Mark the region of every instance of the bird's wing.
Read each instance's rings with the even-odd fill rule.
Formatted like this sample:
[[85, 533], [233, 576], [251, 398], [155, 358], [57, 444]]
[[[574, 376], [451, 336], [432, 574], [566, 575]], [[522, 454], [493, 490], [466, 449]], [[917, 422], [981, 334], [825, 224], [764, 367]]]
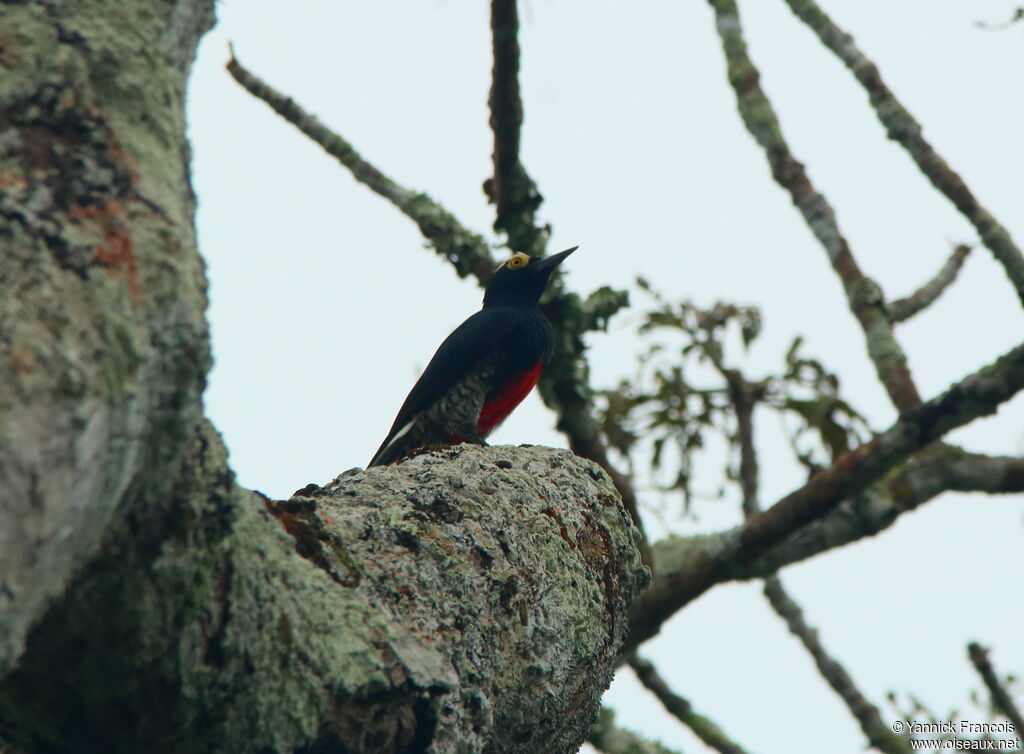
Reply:
[[474, 366], [494, 348], [495, 343], [506, 335], [520, 323], [520, 318], [516, 316], [514, 310], [496, 309], [484, 309], [472, 315], [466, 320], [442, 342], [405, 400], [387, 436], [374, 456], [375, 460], [380, 454], [417, 414], [431, 405], [462, 378]]

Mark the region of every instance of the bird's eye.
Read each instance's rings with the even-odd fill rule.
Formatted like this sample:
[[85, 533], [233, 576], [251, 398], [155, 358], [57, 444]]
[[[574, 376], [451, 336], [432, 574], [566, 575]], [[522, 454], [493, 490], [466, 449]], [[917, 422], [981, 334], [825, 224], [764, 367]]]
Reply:
[[517, 253], [511, 257], [507, 264], [510, 269], [515, 269], [526, 265], [529, 261], [530, 257], [523, 253]]

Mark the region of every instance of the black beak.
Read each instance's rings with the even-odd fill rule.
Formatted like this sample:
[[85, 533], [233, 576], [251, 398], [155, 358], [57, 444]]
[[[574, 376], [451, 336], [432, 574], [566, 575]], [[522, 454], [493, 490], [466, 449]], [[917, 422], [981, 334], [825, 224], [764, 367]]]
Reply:
[[549, 274], [567, 257], [580, 247], [575, 246], [566, 250], [546, 257], [534, 263], [533, 265], [535, 272], [540, 273], [545, 272]]

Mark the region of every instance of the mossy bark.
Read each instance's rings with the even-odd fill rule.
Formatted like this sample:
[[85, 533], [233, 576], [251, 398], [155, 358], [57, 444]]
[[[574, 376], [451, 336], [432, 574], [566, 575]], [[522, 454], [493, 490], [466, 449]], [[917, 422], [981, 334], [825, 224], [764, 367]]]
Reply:
[[154, 505], [167, 498], [200, 412], [200, 397], [209, 363], [202, 264], [195, 250], [193, 227], [194, 200], [187, 179], [189, 153], [184, 134], [183, 97], [188, 70], [199, 35], [212, 23], [212, 2], [92, 2], [0, 4], [0, 385], [0, 671], [11, 667], [20, 655], [27, 630], [80, 567], [94, 555], [107, 528], [121, 510]]
[[624, 635], [629, 603], [649, 578], [635, 545], [638, 536], [610, 481], [598, 467], [563, 450], [462, 446], [389, 467], [347, 472], [325, 487], [307, 486], [288, 501], [269, 501], [234, 485], [219, 438], [201, 423], [177, 490], [164, 506], [131, 512], [111, 529], [107, 547], [74, 578], [67, 592], [33, 630], [17, 668], [0, 685], [0, 731], [27, 751], [80, 752], [288, 752], [571, 752], [578, 748], [609, 682]]
[[594, 717], [625, 632], [628, 605], [648, 577], [636, 550], [637, 534], [604, 472], [562, 450], [461, 447], [305, 488], [289, 501], [270, 501], [235, 484], [221, 439], [202, 417], [201, 395], [209, 363], [203, 267], [195, 246], [183, 110], [185, 82], [198, 39], [212, 22], [213, 3], [205, 0], [106, 2], [0, 4], [0, 635], [0, 736], [25, 752], [386, 752], [574, 752]]

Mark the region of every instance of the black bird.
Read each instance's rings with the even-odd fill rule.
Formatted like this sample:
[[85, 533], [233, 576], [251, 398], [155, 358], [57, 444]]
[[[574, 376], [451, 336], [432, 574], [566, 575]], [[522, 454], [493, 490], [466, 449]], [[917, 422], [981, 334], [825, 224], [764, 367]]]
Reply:
[[555, 269], [576, 247], [542, 259], [536, 259], [518, 252], [498, 268], [486, 286], [482, 309], [468, 318], [441, 344], [403, 404], [391, 429], [367, 467], [391, 463], [424, 446], [454, 445], [463, 442], [486, 444], [484, 438], [502, 422], [533, 388], [553, 350], [552, 328], [537, 305]]

